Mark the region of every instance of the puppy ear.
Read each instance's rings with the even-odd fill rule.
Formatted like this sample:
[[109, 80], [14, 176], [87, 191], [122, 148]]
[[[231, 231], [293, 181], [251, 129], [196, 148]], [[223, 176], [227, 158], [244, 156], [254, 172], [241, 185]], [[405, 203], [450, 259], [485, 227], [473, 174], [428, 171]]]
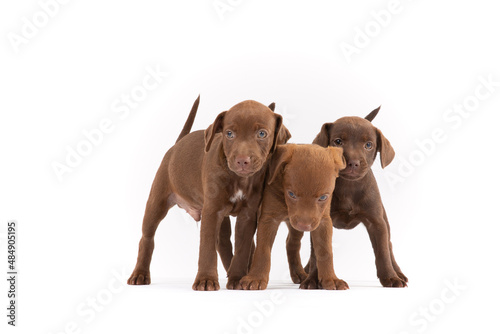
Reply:
[[278, 114], [275, 114], [275, 128], [273, 142], [270, 152], [270, 153], [274, 153], [278, 144], [282, 144], [280, 142], [280, 136], [279, 136], [282, 129], [284, 127], [282, 123], [283, 121], [282, 116]]
[[[276, 140], [276, 144], [273, 146], [278, 145], [286, 144], [287, 142], [291, 137], [292, 136], [290, 132], [285, 126], [283, 123], [283, 121], [281, 121], [281, 128], [278, 133], [278, 136]], [[273, 102], [267, 107], [270, 109], [274, 112], [275, 110], [275, 103]]]
[[205, 143], [205, 152], [208, 152], [211, 146], [214, 137], [216, 133], [221, 132], [222, 132], [222, 128], [224, 117], [226, 113], [226, 111], [219, 113], [214, 122], [206, 129], [204, 133]]
[[340, 147], [335, 147], [329, 146], [327, 148], [330, 154], [333, 158], [335, 163], [338, 167], [338, 171], [345, 169], [346, 167], [346, 161], [343, 155], [343, 149]]
[[365, 119], [371, 122], [372, 122], [372, 121], [377, 115], [381, 107], [380, 105], [379, 107], [375, 109], [366, 116]]
[[283, 169], [289, 161], [293, 151], [295, 145], [279, 145], [276, 150], [272, 156], [271, 161], [269, 166], [268, 183], [269, 185], [273, 183], [279, 173], [283, 173]]
[[327, 123], [323, 124], [319, 134], [316, 137], [313, 142], [313, 144], [315, 144], [319, 145], [323, 147], [328, 147], [330, 142], [330, 137], [329, 133], [331, 128], [333, 125], [333, 123]]
[[288, 141], [292, 136], [290, 132], [285, 126], [286, 125], [282, 124], [281, 128], [278, 134], [277, 145], [279, 145], [286, 144]]
[[380, 152], [381, 165], [383, 169], [384, 168], [391, 163], [395, 156], [395, 152], [389, 141], [386, 138], [379, 129], [376, 129], [377, 137], [377, 151]]

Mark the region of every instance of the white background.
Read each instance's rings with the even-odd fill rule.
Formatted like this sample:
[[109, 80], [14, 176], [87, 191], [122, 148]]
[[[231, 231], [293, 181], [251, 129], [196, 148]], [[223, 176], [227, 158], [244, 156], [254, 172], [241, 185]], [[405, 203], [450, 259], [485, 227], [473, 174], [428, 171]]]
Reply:
[[[220, 17], [211, 1], [86, 1], [62, 3], [46, 22], [16, 49], [9, 40], [15, 34], [22, 36], [22, 27], [42, 10], [38, 1], [3, 2], [0, 6], [1, 37], [0, 52], [0, 143], [2, 162], [0, 166], [1, 250], [5, 254], [6, 221], [13, 218], [19, 222], [19, 293], [18, 328], [11, 329], [2, 310], [2, 331], [25, 333], [195, 333], [290, 333], [322, 331], [345, 333], [457, 333], [498, 331], [498, 219], [498, 128], [500, 100], [500, 54], [498, 9], [489, 1], [401, 1], [397, 10], [381, 27], [372, 15], [390, 7], [389, 1], [229, 1], [231, 8]], [[391, 226], [395, 257], [410, 280], [408, 289], [383, 289], [376, 278], [373, 252], [364, 227], [350, 231], [334, 230], [334, 261], [337, 274], [351, 285], [349, 291], [302, 291], [289, 280], [284, 243], [287, 229], [283, 225], [274, 244], [270, 287], [264, 292], [229, 291], [195, 292], [190, 289], [197, 270], [199, 230], [195, 222], [179, 208], [173, 208], [159, 227], [151, 269], [153, 285], [142, 287], [123, 286], [135, 264], [143, 214], [150, 186], [164, 153], [173, 144], [198, 93], [202, 98], [194, 129], [205, 129], [219, 113], [246, 98], [268, 104], [275, 101], [293, 135], [291, 142], [311, 143], [323, 123], [348, 115], [363, 116], [382, 104], [375, 122], [396, 149], [397, 159], [383, 171], [377, 158], [374, 168]], [[111, 119], [113, 128], [82, 162], [59, 180], [52, 166], [54, 162], [65, 163], [68, 147], [75, 149], [85, 138], [83, 132], [97, 128], [103, 119]], [[169, 73], [125, 118], [114, 112], [113, 103], [140, 86], [150, 67]], [[445, 120], [449, 108], [467, 103], [472, 111], [463, 119]], [[438, 128], [446, 139], [423, 152], [416, 142], [427, 142]], [[341, 50], [342, 42], [357, 46], [359, 51], [348, 59]], [[6, 305], [7, 282], [2, 278], [0, 305]], [[490, 93], [481, 83], [481, 77], [496, 82]], [[371, 36], [363, 41], [358, 31], [369, 28]], [[309, 254], [306, 236], [302, 252], [304, 263]], [[392, 184], [387, 177], [401, 174], [405, 176]], [[225, 286], [224, 269], [219, 267], [221, 286]], [[483, 99], [474, 98], [478, 88]], [[278, 302], [270, 302], [273, 292]]]

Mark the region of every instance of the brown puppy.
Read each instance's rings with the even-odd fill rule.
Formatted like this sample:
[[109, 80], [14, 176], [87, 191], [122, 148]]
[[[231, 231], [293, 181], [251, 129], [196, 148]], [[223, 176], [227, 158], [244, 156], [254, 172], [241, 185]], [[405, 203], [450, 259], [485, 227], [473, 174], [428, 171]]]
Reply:
[[219, 114], [213, 123], [204, 131], [198, 131], [185, 135], [166, 153], [154, 180], [146, 207], [136, 267], [128, 280], [128, 284], [135, 285], [150, 284], [150, 274], [149, 270], [154, 244], [154, 235], [159, 224], [172, 206], [177, 205], [185, 210], [197, 221], [201, 220], [200, 247], [198, 273], [193, 286], [193, 290], [219, 290], [217, 268], [217, 239], [222, 221], [230, 215], [237, 216], [236, 235], [235, 264], [230, 266], [228, 271], [229, 283], [233, 284], [246, 274], [251, 250], [252, 238], [256, 227], [257, 213], [260, 203], [268, 161], [280, 139], [286, 138], [286, 134], [279, 136], [282, 128], [282, 118], [267, 107], [255, 101], [244, 101]]
[[249, 290], [262, 290], [266, 288], [269, 278], [271, 249], [280, 223], [285, 220], [291, 232], [302, 236], [304, 231], [311, 231], [311, 237], [315, 246], [314, 250], [317, 260], [319, 286], [325, 289], [341, 290], [348, 289], [348, 285], [336, 276], [333, 267], [332, 242], [332, 225], [330, 215], [330, 198], [335, 186], [335, 180], [340, 170], [346, 167], [341, 148], [322, 148], [316, 145], [301, 145], [289, 144], [279, 146], [271, 161], [270, 170], [263, 196], [261, 211], [258, 223], [257, 238], [257, 245], [249, 274], [241, 279], [240, 284], [242, 289]]
[[[334, 227], [341, 229], [352, 229], [362, 222], [366, 227], [374, 250], [376, 261], [377, 275], [383, 287], [403, 287], [407, 285], [408, 279], [402, 272], [395, 260], [390, 239], [390, 227], [377, 185], [376, 180], [371, 169], [378, 151], [380, 155], [382, 168], [384, 168], [393, 160], [395, 153], [390, 143], [379, 130], [370, 123], [379, 112], [380, 106], [364, 118], [356, 117], [343, 117], [332, 123], [325, 123], [313, 142], [324, 147], [330, 146], [343, 148], [344, 156], [347, 162], [347, 168], [341, 171], [332, 197], [331, 216]], [[297, 257], [293, 251], [299, 247], [295, 234], [289, 236], [291, 241], [287, 244], [292, 277], [301, 277], [293, 281], [302, 281], [302, 284], [314, 288], [318, 280], [313, 257], [307, 267], [310, 276], [303, 282], [304, 272], [297, 268]]]

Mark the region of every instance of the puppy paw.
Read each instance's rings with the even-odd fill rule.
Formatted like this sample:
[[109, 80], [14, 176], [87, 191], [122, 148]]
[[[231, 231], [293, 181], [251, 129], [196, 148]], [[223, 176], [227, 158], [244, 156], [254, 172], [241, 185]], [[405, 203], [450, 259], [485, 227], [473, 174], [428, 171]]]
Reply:
[[151, 282], [150, 274], [149, 271], [136, 271], [134, 270], [127, 282], [128, 285], [149, 285]]
[[247, 275], [240, 280], [239, 284], [240, 284], [242, 289], [245, 290], [262, 290], [266, 289], [268, 283], [266, 279], [256, 277]]
[[242, 287], [240, 283], [240, 279], [238, 278], [228, 278], [228, 283], [227, 281], [226, 288], [229, 290], [242, 290]]
[[383, 287], [405, 287], [407, 286], [406, 281], [403, 280], [405, 279], [400, 278], [399, 275], [395, 277], [383, 278], [379, 278], [380, 281]]
[[320, 288], [328, 290], [345, 290], [349, 289], [349, 288], [348, 284], [344, 281], [340, 279], [325, 279], [327, 280], [322, 280], [319, 284]]
[[299, 287], [301, 289], [319, 289], [319, 283], [317, 277], [308, 277], [304, 280], [303, 280]]
[[406, 283], [408, 283], [408, 279], [404, 274], [400, 272], [396, 272], [396, 273], [400, 279]]
[[293, 282], [293, 283], [298, 284], [302, 283], [307, 277], [307, 274], [304, 269], [300, 266], [300, 267], [291, 268], [290, 271], [290, 275]]
[[204, 277], [197, 278], [199, 277], [197, 277], [192, 287], [193, 290], [198, 291], [216, 291], [220, 289], [219, 282], [218, 284], [218, 279], [214, 278]]

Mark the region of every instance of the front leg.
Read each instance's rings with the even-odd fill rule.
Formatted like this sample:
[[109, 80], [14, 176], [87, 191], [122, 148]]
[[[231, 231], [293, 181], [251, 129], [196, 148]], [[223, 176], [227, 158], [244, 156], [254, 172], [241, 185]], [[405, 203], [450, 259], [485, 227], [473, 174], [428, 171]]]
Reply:
[[388, 225], [381, 214], [380, 217], [376, 217], [368, 220], [368, 223], [365, 224], [374, 250], [377, 271], [377, 275], [381, 283], [385, 287], [403, 287], [407, 286], [406, 282], [404, 278], [400, 277], [396, 271], [393, 264], [393, 257], [391, 249], [390, 237]]
[[219, 290], [217, 267], [217, 253], [216, 249], [217, 239], [222, 221], [226, 215], [226, 210], [217, 207], [212, 203], [208, 203], [203, 206], [200, 233], [200, 244], [199, 253], [198, 272], [192, 288], [199, 291], [210, 291]]
[[408, 283], [408, 279], [402, 272], [400, 268], [395, 259], [393, 252], [390, 232], [390, 228], [388, 220], [385, 209], [384, 207], [383, 216], [383, 217], [387, 227], [389, 239], [389, 248], [391, 259], [392, 264], [395, 271], [399, 278], [400, 278], [406, 283]]
[[302, 266], [301, 258], [300, 256], [301, 240], [303, 236], [303, 232], [295, 230], [290, 224], [287, 220], [287, 225], [289, 232], [286, 241], [286, 247], [287, 255], [289, 266], [290, 274], [291, 278], [294, 283], [298, 284], [302, 282], [307, 278], [307, 274]]
[[228, 276], [227, 289], [241, 289], [239, 283], [240, 279], [248, 273], [249, 263], [252, 251], [253, 239], [257, 226], [257, 213], [258, 207], [254, 208], [244, 207], [238, 215], [235, 228], [235, 252], [228, 271]]
[[[318, 283], [318, 287], [329, 290], [345, 290], [349, 288], [346, 282], [337, 277], [334, 271], [333, 263], [332, 240], [332, 231], [333, 229], [331, 219], [328, 215], [322, 219], [321, 223], [317, 229], [311, 232], [311, 239], [316, 260]], [[314, 270], [309, 273], [314, 275]]]
[[217, 252], [218, 252], [222, 262], [225, 270], [228, 271], [230, 266], [233, 255], [233, 249], [231, 241], [231, 223], [229, 217], [225, 217], [222, 222], [219, 233], [219, 236], [217, 242]]
[[311, 247], [310, 258], [307, 265], [306, 266], [307, 270], [306, 270], [308, 274], [305, 280], [302, 281], [299, 287], [301, 289], [317, 289], [319, 285], [318, 282], [318, 273], [316, 264], [316, 260], [313, 243], [312, 237], [311, 233], [310, 239], [310, 243]]
[[271, 216], [266, 216], [262, 215], [258, 223], [257, 236], [257, 244], [249, 273], [240, 280], [241, 288], [245, 290], [262, 290], [266, 289], [269, 279], [271, 256], [271, 250], [281, 219], [275, 219]]

